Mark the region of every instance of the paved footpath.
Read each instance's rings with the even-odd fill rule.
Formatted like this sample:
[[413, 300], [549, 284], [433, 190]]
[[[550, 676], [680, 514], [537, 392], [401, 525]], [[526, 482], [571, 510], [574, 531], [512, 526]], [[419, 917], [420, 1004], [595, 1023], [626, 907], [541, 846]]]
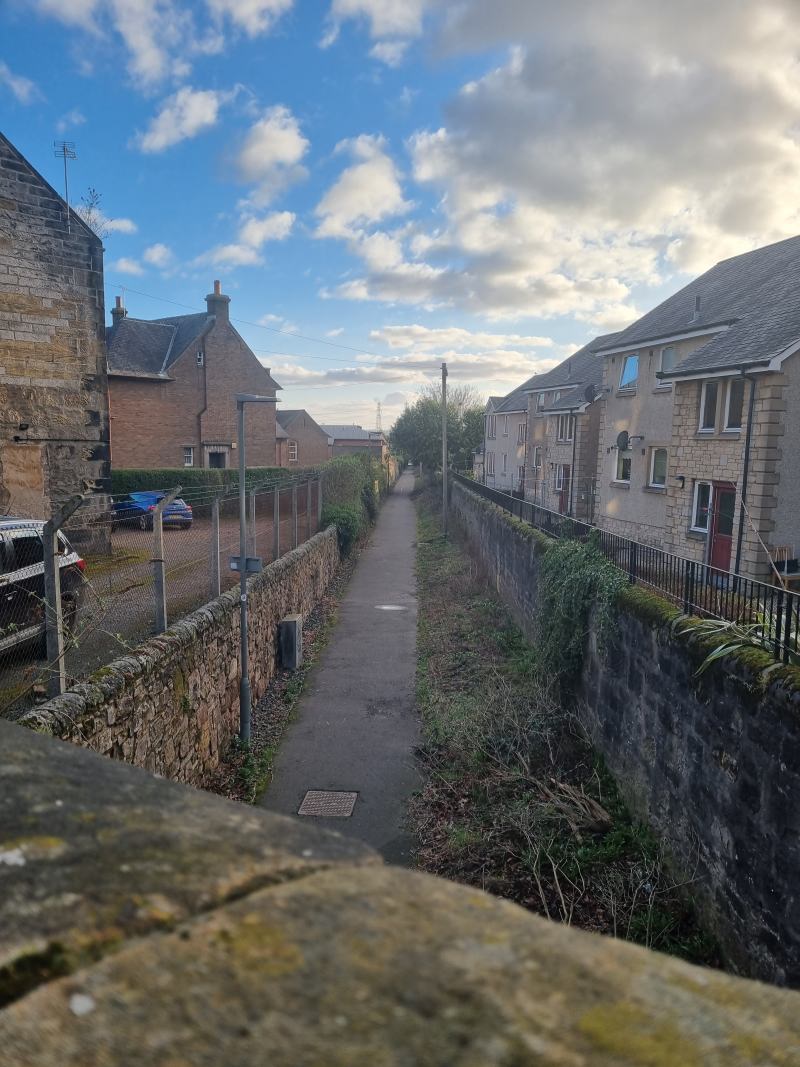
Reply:
[[340, 605], [338, 622], [310, 677], [295, 719], [284, 738], [276, 760], [274, 778], [260, 804], [278, 813], [296, 815], [307, 790], [347, 791], [359, 794], [351, 818], [296, 816], [366, 842], [379, 850], [388, 862], [408, 863], [413, 841], [403, 828], [406, 798], [421, 784], [412, 754], [420, 736], [415, 707], [416, 633], [416, 588], [415, 571], [416, 513], [409, 496], [414, 484], [413, 474], [404, 473], [383, 507], [368, 547], [363, 552]]

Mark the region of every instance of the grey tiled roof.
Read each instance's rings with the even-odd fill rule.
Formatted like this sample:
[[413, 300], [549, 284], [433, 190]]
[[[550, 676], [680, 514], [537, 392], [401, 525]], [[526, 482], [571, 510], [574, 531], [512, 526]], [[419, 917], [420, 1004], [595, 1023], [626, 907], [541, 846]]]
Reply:
[[[613, 343], [603, 347], [635, 347], [667, 337], [722, 326], [726, 327], [681, 362], [669, 376], [678, 376], [766, 363], [800, 338], [800, 236], [783, 241], [722, 261], [621, 332]], [[700, 301], [699, 316], [694, 316], [697, 297]]]
[[107, 331], [109, 373], [130, 373], [144, 375], [166, 376], [170, 366], [213, 322], [213, 318], [204, 313], [153, 320], [140, 320], [126, 316]]
[[612, 346], [620, 335], [615, 333], [596, 337], [553, 369], [535, 378], [532, 386], [522, 387], [530, 390], [545, 390], [556, 389], [560, 387], [591, 384], [600, 385], [602, 381], [603, 363], [598, 353], [601, 348]]
[[330, 437], [341, 440], [368, 440], [379, 435], [379, 431], [373, 430], [368, 430], [356, 425], [340, 425], [320, 424], [323, 431]]

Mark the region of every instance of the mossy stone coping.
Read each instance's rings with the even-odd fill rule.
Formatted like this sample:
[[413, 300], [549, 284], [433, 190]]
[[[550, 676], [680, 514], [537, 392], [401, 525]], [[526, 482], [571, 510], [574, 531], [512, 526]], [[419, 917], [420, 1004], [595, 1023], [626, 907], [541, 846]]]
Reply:
[[310, 825], [226, 802], [8, 723], [0, 722], [0, 955], [6, 1006], [0, 1012], [0, 1058], [16, 1067], [216, 1067], [222, 1063], [246, 1067], [608, 1067], [742, 1067], [753, 1064], [789, 1067], [800, 1062], [800, 995], [701, 969], [613, 940], [571, 931], [483, 893], [416, 873], [385, 867], [363, 846]]

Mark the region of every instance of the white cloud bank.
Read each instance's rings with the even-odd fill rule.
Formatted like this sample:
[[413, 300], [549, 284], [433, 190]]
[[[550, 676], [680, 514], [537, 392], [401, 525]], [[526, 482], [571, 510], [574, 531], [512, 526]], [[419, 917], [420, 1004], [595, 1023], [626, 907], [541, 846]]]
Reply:
[[14, 73], [5, 61], [0, 60], [0, 85], [8, 89], [18, 102], [24, 105], [29, 105], [42, 98], [41, 93], [34, 81], [22, 75]]
[[237, 91], [196, 90], [189, 86], [184, 86], [164, 101], [159, 111], [151, 121], [146, 131], [137, 138], [137, 143], [144, 153], [158, 153], [184, 140], [192, 138], [217, 124], [221, 107], [235, 97]]

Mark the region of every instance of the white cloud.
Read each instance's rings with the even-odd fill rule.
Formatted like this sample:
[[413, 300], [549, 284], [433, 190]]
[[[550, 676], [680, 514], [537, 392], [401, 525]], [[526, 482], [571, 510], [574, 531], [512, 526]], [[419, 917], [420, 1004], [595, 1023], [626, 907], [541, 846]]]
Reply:
[[413, 348], [419, 351], [440, 350], [446, 348], [460, 351], [479, 348], [553, 348], [554, 342], [550, 337], [530, 336], [515, 334], [494, 334], [483, 332], [476, 332], [457, 327], [431, 328], [416, 324], [409, 325], [387, 326], [370, 332], [370, 339], [387, 344], [391, 348]]
[[[315, 213], [320, 220], [316, 233], [320, 237], [363, 237], [363, 227], [381, 220], [407, 212], [412, 206], [404, 200], [395, 163], [384, 151], [385, 143], [381, 137], [362, 135], [355, 139], [342, 142], [337, 146], [337, 151], [349, 151], [358, 162], [344, 170], [316, 207]], [[365, 253], [370, 254], [368, 244]]]
[[183, 140], [191, 138], [215, 125], [218, 120], [220, 108], [234, 97], [236, 91], [224, 92], [212, 90], [196, 90], [188, 86], [184, 86], [163, 102], [160, 111], [151, 121], [147, 130], [136, 139], [142, 151], [148, 153], [157, 153]]
[[147, 247], [143, 253], [142, 257], [144, 261], [153, 266], [160, 269], [164, 269], [170, 266], [174, 259], [174, 255], [171, 249], [165, 244], [159, 242]]
[[309, 142], [303, 135], [298, 121], [289, 108], [278, 104], [266, 110], [261, 118], [252, 125], [238, 154], [237, 162], [240, 175], [245, 182], [255, 185], [255, 191], [250, 198], [253, 204], [264, 207], [280, 191], [290, 184], [305, 177], [307, 172], [301, 163], [309, 148]]
[[410, 41], [402, 40], [393, 40], [381, 41], [377, 43], [371, 48], [369, 53], [371, 57], [380, 61], [391, 67], [396, 67], [400, 65], [408, 48]]
[[239, 237], [242, 242], [255, 248], [260, 248], [267, 240], [284, 240], [291, 232], [295, 219], [295, 215], [287, 210], [282, 212], [274, 212], [260, 218], [252, 217], [245, 219], [240, 228]]
[[25, 76], [14, 74], [6, 62], [0, 60], [0, 86], [5, 86], [20, 104], [28, 105], [43, 97], [35, 82]]
[[209, 265], [220, 268], [225, 267], [254, 266], [262, 264], [263, 260], [258, 250], [250, 246], [234, 242], [216, 246], [207, 252], [200, 255], [194, 261], [194, 265], [198, 266]]
[[275, 330], [286, 333], [297, 333], [298, 329], [297, 325], [281, 316], [276, 314], [269, 313], [260, 317], [256, 322], [260, 325]]
[[64, 133], [69, 128], [82, 125], [86, 123], [86, 118], [79, 109], [73, 108], [60, 117], [56, 124], [57, 132]]
[[250, 36], [256, 36], [269, 31], [280, 17], [292, 8], [294, 0], [207, 0], [210, 11], [219, 18], [227, 16], [233, 24], [242, 29]]
[[109, 268], [118, 272], [132, 275], [139, 276], [144, 274], [144, 269], [138, 261], [132, 258], [126, 257], [122, 257], [109, 264]]
[[344, 328], [340, 327], [326, 331], [325, 336], [331, 338], [340, 337], [344, 332]]
[[370, 37], [375, 43], [370, 51], [371, 56], [391, 66], [397, 66], [401, 61], [412, 38], [418, 37], [422, 30], [422, 22], [425, 0], [332, 0], [327, 26], [320, 43], [322, 47], [329, 47], [337, 40], [342, 23], [351, 18], [366, 25]]

